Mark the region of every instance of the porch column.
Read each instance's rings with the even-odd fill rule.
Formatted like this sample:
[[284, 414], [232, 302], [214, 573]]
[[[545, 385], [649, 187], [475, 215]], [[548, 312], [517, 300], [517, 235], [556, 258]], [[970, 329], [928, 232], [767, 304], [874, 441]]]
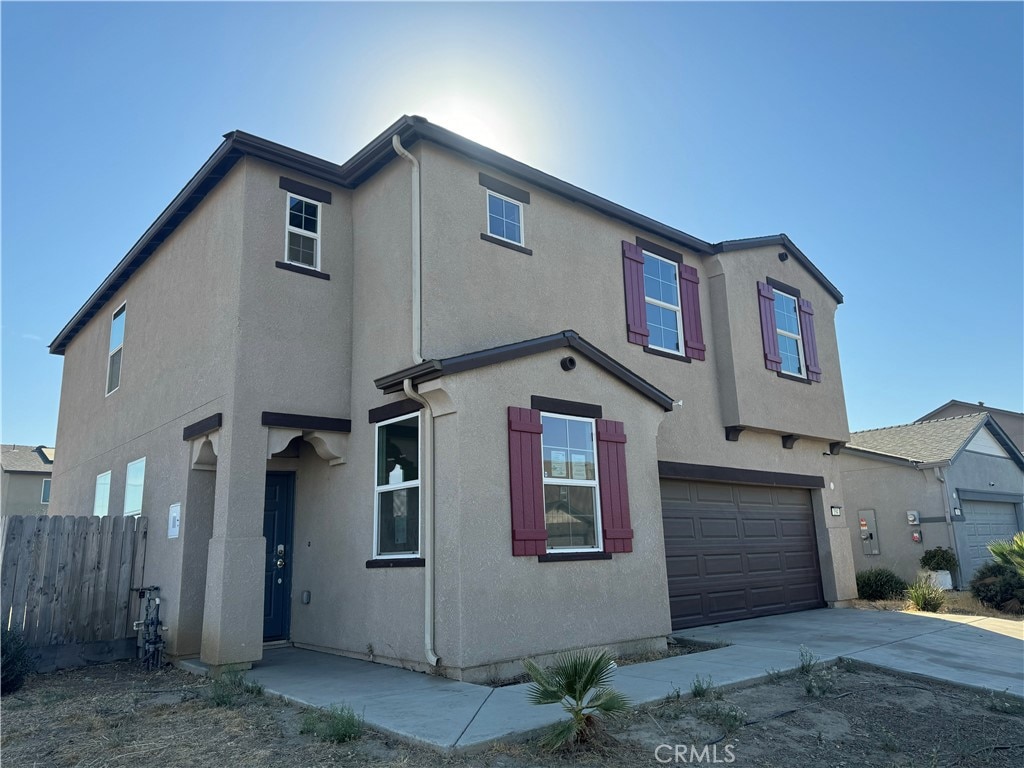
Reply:
[[232, 665], [247, 667], [262, 658], [265, 542], [263, 528], [266, 464], [266, 429], [253, 417], [236, 413], [221, 432], [217, 463], [217, 476], [212, 533], [208, 553], [200, 660], [214, 668]]

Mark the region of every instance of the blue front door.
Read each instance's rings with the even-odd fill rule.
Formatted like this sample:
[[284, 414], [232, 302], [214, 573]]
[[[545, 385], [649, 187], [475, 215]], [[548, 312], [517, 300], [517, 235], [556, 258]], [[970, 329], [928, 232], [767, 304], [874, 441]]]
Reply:
[[290, 602], [291, 594], [292, 529], [294, 486], [294, 474], [287, 472], [267, 472], [266, 479], [264, 517], [264, 534], [266, 544], [264, 615], [264, 641], [287, 640], [289, 635]]

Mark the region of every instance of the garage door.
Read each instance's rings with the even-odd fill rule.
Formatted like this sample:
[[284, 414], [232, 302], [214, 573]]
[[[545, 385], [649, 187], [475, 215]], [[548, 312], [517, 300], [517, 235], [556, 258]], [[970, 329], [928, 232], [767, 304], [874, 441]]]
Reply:
[[965, 576], [969, 579], [978, 567], [992, 559], [987, 547], [988, 543], [997, 540], [1006, 540], [1012, 538], [1019, 529], [1013, 504], [1004, 502], [963, 501], [964, 523], [970, 561], [969, 567], [965, 569]]
[[661, 484], [668, 581], [673, 629], [822, 607], [824, 603], [818, 561], [810, 491], [799, 489], [666, 480]]

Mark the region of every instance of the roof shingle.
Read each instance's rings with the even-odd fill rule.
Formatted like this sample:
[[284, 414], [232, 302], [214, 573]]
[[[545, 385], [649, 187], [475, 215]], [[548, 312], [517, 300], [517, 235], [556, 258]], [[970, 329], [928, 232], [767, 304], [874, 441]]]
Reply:
[[45, 446], [32, 446], [9, 444], [0, 445], [0, 465], [3, 471], [16, 472], [23, 472], [52, 473], [52, 463], [53, 449]]
[[847, 447], [875, 452], [923, 463], [951, 461], [988, 418], [988, 413], [981, 412], [942, 419], [852, 433]]

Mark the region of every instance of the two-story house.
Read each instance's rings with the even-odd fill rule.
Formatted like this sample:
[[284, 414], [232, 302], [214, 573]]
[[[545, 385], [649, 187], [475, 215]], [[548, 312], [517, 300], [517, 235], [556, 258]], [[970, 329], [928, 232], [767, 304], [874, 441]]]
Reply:
[[13, 515], [46, 515], [50, 503], [51, 473], [54, 460], [54, 449], [41, 445], [33, 447], [27, 445], [3, 444], [0, 451], [0, 516]]
[[851, 550], [835, 455], [848, 433], [834, 322], [841, 294], [785, 235], [712, 244], [631, 211], [415, 117], [403, 117], [342, 166], [236, 131], [223, 143], [53, 341], [51, 351], [66, 357], [59, 424], [58, 514], [87, 497], [101, 511], [150, 517], [145, 581], [162, 586], [170, 652], [216, 665], [256, 663], [266, 642], [277, 641], [477, 680], [510, 670], [521, 658], [598, 645], [625, 654], [662, 647], [671, 629], [834, 604], [855, 597]]

